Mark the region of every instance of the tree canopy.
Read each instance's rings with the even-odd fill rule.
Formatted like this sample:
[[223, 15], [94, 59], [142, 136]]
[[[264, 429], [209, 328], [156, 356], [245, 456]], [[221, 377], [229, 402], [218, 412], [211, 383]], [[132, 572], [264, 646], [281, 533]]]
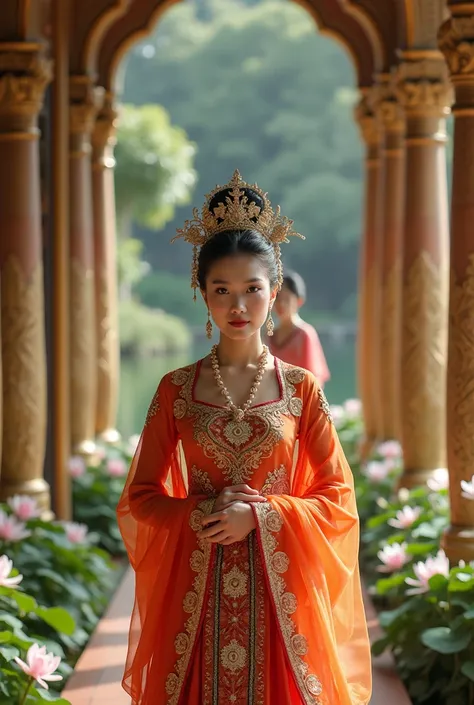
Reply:
[[[274, 204], [281, 204], [282, 212], [295, 220], [295, 227], [307, 237], [306, 242], [292, 242], [284, 251], [285, 262], [302, 273], [308, 284], [309, 308], [354, 315], [358, 253], [362, 216], [362, 147], [352, 115], [355, 98], [353, 65], [337, 44], [318, 34], [314, 21], [305, 10], [288, 0], [190, 0], [176, 4], [162, 17], [152, 36], [132, 50], [125, 67], [124, 100], [135, 105], [155, 104], [165, 106], [173, 124], [182, 127], [196, 146], [195, 167], [199, 179], [191, 200], [200, 207], [205, 195], [217, 184], [227, 182], [236, 167], [247, 181], [256, 182], [268, 191]], [[145, 257], [154, 270], [167, 271], [175, 275], [174, 279], [162, 278], [163, 286], [179, 288], [188, 276], [191, 253], [183, 242], [168, 248], [169, 240], [190, 214], [190, 205], [179, 207], [159, 233], [142, 228], [137, 233], [145, 245]], [[141, 221], [148, 226], [164, 225], [160, 222]]]

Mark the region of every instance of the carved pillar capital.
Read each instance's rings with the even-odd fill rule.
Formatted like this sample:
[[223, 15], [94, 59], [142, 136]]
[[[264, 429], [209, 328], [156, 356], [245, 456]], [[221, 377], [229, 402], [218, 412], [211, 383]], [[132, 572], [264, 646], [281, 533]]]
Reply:
[[407, 118], [415, 117], [428, 118], [443, 118], [449, 115], [453, 97], [452, 88], [447, 67], [442, 54], [436, 51], [420, 51], [402, 52], [402, 60], [394, 76], [396, 95], [405, 112]]
[[359, 101], [356, 105], [354, 111], [354, 117], [359, 126], [362, 138], [367, 148], [367, 159], [372, 160], [377, 159], [381, 138], [381, 134], [375, 113], [373, 107], [373, 98], [375, 86], [361, 91], [361, 96]]
[[70, 76], [70, 117], [69, 124], [71, 153], [83, 154], [86, 151], [90, 151], [90, 141], [94, 126], [96, 116], [103, 104], [104, 92], [102, 88], [95, 86], [90, 78], [86, 76]]
[[466, 114], [466, 110], [473, 115], [474, 105], [474, 3], [471, 10], [472, 14], [468, 16], [454, 16], [441, 26], [438, 36], [439, 47], [445, 57], [446, 61], [456, 93], [456, 103], [452, 111], [458, 114]]
[[113, 149], [116, 143], [116, 126], [118, 114], [117, 110], [115, 109], [114, 96], [112, 92], [105, 92], [102, 106], [96, 117], [94, 127], [92, 133], [92, 145], [93, 151], [92, 156], [93, 168], [112, 168], [116, 165], [113, 156]]
[[40, 45], [23, 43], [5, 43], [0, 45], [0, 133], [14, 133], [30, 135], [34, 136], [38, 134], [37, 125], [37, 118], [43, 104], [45, 90], [52, 77], [52, 63], [43, 53]]

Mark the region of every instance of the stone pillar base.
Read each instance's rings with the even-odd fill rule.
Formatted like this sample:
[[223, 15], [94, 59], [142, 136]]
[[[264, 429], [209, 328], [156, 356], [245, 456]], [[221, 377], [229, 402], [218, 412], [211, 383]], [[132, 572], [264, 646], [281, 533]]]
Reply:
[[447, 555], [452, 565], [457, 565], [461, 559], [467, 562], [474, 561], [474, 528], [470, 527], [460, 526], [450, 526], [442, 538], [442, 547]]
[[434, 468], [430, 469], [414, 469], [416, 470], [405, 469], [399, 479], [398, 485], [398, 489], [404, 488], [409, 489], [426, 486], [428, 480], [433, 477], [435, 473], [440, 468]]

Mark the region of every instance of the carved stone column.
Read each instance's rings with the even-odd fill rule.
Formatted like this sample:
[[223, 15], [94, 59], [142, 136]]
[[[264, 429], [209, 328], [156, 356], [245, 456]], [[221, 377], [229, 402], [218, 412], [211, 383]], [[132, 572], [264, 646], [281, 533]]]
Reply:
[[363, 93], [355, 112], [355, 117], [359, 125], [366, 150], [365, 163], [366, 167], [365, 178], [365, 211], [360, 264], [359, 287], [358, 356], [358, 371], [360, 395], [362, 401], [365, 430], [365, 440], [361, 455], [366, 456], [378, 438], [378, 425], [380, 414], [378, 377], [374, 370], [378, 368], [378, 359], [377, 330], [381, 298], [379, 281], [380, 269], [380, 233], [378, 229], [379, 190], [380, 180], [380, 135], [372, 108], [370, 90]]
[[119, 435], [115, 428], [118, 398], [119, 374], [119, 353], [117, 299], [116, 250], [116, 224], [114, 174], [115, 161], [113, 155], [115, 143], [115, 121], [117, 115], [113, 106], [113, 96], [107, 93], [103, 107], [97, 117], [92, 137], [93, 151], [92, 167], [95, 261], [96, 317], [96, 330], [98, 349], [97, 367], [98, 385], [96, 420], [96, 433], [101, 435], [108, 443], [118, 441]]
[[446, 120], [451, 104], [451, 89], [443, 56], [438, 51], [416, 51], [403, 53], [397, 77], [397, 95], [404, 108], [407, 122], [406, 135], [406, 165], [405, 172], [406, 198], [404, 239], [401, 365], [402, 429], [401, 437], [404, 456], [404, 470], [400, 485], [408, 487], [424, 484], [434, 469], [446, 466], [446, 388], [449, 254], [449, 233], [447, 207], [446, 142]]
[[461, 480], [470, 480], [474, 472], [474, 114], [474, 3], [463, 5], [462, 11], [470, 14], [456, 16], [456, 6], [452, 7], [453, 18], [442, 26], [440, 33], [440, 46], [447, 60], [455, 90], [455, 102], [453, 110], [455, 121], [453, 177], [451, 216], [452, 225], [451, 238], [451, 289], [449, 319], [448, 391], [447, 424], [448, 463], [450, 478], [451, 526], [444, 538], [444, 546], [451, 560], [457, 562], [461, 559], [474, 561], [474, 503], [461, 495]]
[[375, 109], [383, 137], [381, 148], [381, 170], [383, 174], [380, 184], [380, 220], [379, 227], [382, 234], [381, 259], [381, 306], [379, 323], [380, 329], [380, 351], [381, 431], [380, 435], [382, 440], [399, 439], [401, 426], [400, 382], [401, 322], [402, 285], [401, 285], [403, 245], [405, 190], [405, 142], [404, 138], [405, 126], [404, 114], [400, 104], [396, 97], [390, 76], [383, 76], [379, 84], [378, 94], [375, 100]]
[[37, 118], [42, 106], [45, 89], [51, 78], [51, 65], [43, 56], [39, 45], [24, 43], [0, 44], [0, 244], [1, 322], [3, 381], [3, 450], [0, 491], [1, 499], [17, 493], [33, 495], [43, 510], [48, 511], [50, 503], [49, 487], [43, 478], [43, 470], [46, 436], [46, 380], [40, 182]]
[[92, 190], [91, 138], [97, 111], [100, 106], [101, 92], [93, 86], [89, 78], [85, 76], [73, 76], [70, 80], [70, 254], [71, 261], [70, 280], [70, 305], [71, 405], [71, 437], [73, 452], [89, 455], [95, 452], [95, 437], [97, 394], [97, 347], [95, 301]]

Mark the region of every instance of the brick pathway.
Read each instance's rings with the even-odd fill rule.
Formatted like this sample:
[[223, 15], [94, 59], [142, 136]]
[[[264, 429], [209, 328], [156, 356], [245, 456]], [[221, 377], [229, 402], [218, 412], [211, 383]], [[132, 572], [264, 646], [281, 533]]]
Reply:
[[[130, 705], [130, 700], [121, 688], [120, 683], [127, 646], [129, 618], [131, 612], [133, 596], [133, 576], [130, 570], [126, 575], [111, 604], [106, 616], [100, 623], [88, 646], [82, 655], [64, 693], [65, 697], [74, 705], [126, 705]], [[384, 656], [374, 661], [374, 690], [371, 705], [410, 705], [410, 701], [403, 686], [394, 673], [393, 662], [389, 657]], [[368, 601], [366, 607], [371, 638], [377, 638], [379, 630], [374, 610]]]

